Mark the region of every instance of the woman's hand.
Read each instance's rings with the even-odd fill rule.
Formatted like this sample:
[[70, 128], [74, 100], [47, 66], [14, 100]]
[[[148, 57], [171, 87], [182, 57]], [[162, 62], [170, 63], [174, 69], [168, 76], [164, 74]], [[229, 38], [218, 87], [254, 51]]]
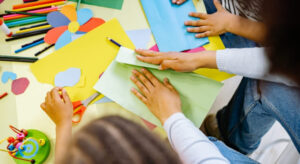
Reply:
[[199, 68], [205, 67], [208, 68], [217, 68], [216, 63], [216, 52], [214, 51], [204, 51], [196, 53], [189, 53], [167, 52], [157, 52], [149, 50], [144, 50], [138, 49], [134, 51], [139, 55], [136, 56], [138, 60], [148, 63], [161, 65], [159, 66], [160, 70], [172, 69], [179, 72], [191, 72]]
[[[45, 99], [45, 102], [41, 104], [41, 107], [47, 114], [56, 125], [57, 126], [62, 126], [65, 124], [72, 124], [72, 122], [73, 108], [72, 103], [65, 89], [57, 87], [55, 88], [53, 88], [49, 93], [48, 91], [47, 95]], [[59, 93], [60, 91], [61, 93], [61, 94]]]
[[172, 0], [172, 3], [175, 4], [180, 5], [186, 1], [187, 0]]
[[179, 112], [181, 112], [181, 102], [180, 97], [178, 93], [174, 87], [170, 84], [167, 78], [164, 79], [163, 83], [161, 82], [147, 70], [143, 68], [142, 67], [141, 72], [134, 70], [132, 71], [133, 75], [132, 74], [131, 79], [136, 86], [138, 87], [139, 91], [137, 89], [133, 88], [131, 89], [132, 93], [142, 101], [149, 109], [160, 121], [162, 124], [173, 114]]
[[233, 15], [223, 8], [219, 1], [220, 0], [214, 0], [214, 3], [217, 10], [217, 12], [212, 14], [199, 13], [193, 12], [189, 14], [190, 16], [200, 18], [200, 20], [194, 21], [186, 21], [185, 24], [187, 26], [196, 26], [187, 28], [187, 31], [193, 33], [197, 33], [194, 37], [200, 38], [209, 36], [213, 36], [222, 34], [228, 31], [227, 29], [230, 23], [233, 16]]

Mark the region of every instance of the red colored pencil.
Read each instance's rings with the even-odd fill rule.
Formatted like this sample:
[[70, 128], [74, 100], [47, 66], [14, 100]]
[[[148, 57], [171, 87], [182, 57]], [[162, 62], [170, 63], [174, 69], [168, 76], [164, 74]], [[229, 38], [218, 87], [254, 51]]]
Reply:
[[1, 95], [0, 94], [0, 99], [1, 99], [8, 95], [8, 93], [6, 92], [4, 93]]
[[64, 0], [42, 0], [40, 1], [32, 2], [23, 4], [15, 5], [14, 4], [13, 9], [19, 9], [29, 7], [40, 5], [52, 3], [63, 1], [66, 1]]

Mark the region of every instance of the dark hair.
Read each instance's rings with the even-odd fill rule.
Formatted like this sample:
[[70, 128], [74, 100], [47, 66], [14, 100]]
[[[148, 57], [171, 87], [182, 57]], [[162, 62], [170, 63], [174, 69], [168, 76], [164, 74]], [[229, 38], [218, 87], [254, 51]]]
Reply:
[[174, 164], [181, 163], [176, 153], [160, 139], [146, 129], [130, 121], [118, 116], [109, 116], [93, 121], [81, 129], [75, 134], [65, 159], [65, 163], [72, 164], [94, 164], [98, 163], [109, 164], [155, 164], [153, 163], [162, 164]]
[[300, 13], [298, 10], [300, 3], [296, 0], [264, 0], [263, 11], [263, 20], [266, 25], [267, 29], [266, 43], [268, 47], [266, 51], [271, 62], [271, 72], [283, 74], [291, 78], [300, 85], [300, 78], [299, 74], [300, 68], [300, 54], [299, 52], [300, 44], [299, 40], [300, 36], [299, 29], [300, 31], [300, 26], [299, 21]]

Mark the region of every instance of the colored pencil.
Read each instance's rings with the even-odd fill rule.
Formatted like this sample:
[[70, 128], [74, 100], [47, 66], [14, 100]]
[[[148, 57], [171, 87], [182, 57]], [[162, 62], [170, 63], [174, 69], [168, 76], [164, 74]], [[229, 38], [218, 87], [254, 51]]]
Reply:
[[55, 45], [56, 44], [52, 44], [46, 47], [40, 51], [39, 51], [33, 55], [36, 56], [37, 56], [49, 49]]
[[6, 92], [0, 95], [0, 99], [1, 99], [8, 95], [8, 93]]
[[8, 56], [0, 55], [0, 61], [5, 61], [20, 62], [28, 62], [32, 63], [38, 60], [38, 58], [34, 57], [26, 57], [12, 56]]
[[40, 40], [40, 41], [33, 43], [27, 46], [21, 48], [15, 51], [15, 53], [18, 53], [33, 47], [41, 44], [44, 43], [44, 40]]
[[20, 26], [29, 24], [33, 24], [34, 23], [46, 21], [47, 18], [45, 17], [36, 17], [38, 18], [33, 18], [25, 20], [18, 21], [9, 23], [7, 23], [7, 26], [10, 27]]
[[[49, 7], [47, 8], [35, 10], [31, 10], [27, 12], [29, 13], [34, 13], [45, 14], [55, 11], [59, 10], [58, 9], [58, 7]], [[6, 20], [16, 19], [18, 18], [29, 17], [29, 15], [15, 14], [8, 14], [10, 15], [6, 15], [3, 17], [5, 21]]]
[[28, 29], [42, 26], [46, 25], [50, 25], [47, 23], [40, 23], [42, 24], [32, 25], [34, 26], [23, 27], [18, 30], [24, 30]]
[[19, 14], [33, 16], [47, 16], [47, 14], [35, 13], [26, 12], [16, 11], [10, 11], [6, 10], [5, 13], [12, 14]]
[[58, 2], [62, 1], [66, 1], [64, 0], [39, 0], [41, 1], [34, 2], [23, 4], [14, 5], [13, 8], [13, 9], [17, 9], [30, 7], [35, 6], [46, 4]]
[[51, 27], [51, 25], [46, 25], [42, 26], [31, 28], [24, 30], [16, 31], [15, 33], [17, 34], [27, 32], [33, 31], [37, 30]]
[[23, 0], [24, 3], [28, 3], [37, 1], [39, 0]]
[[6, 20], [5, 23], [10, 23], [20, 21], [31, 19], [35, 18], [39, 18], [41, 16], [29, 16], [31, 17], [17, 18], [19, 19]]
[[52, 6], [62, 5], [65, 4], [65, 1], [61, 1], [59, 2], [58, 2], [46, 4], [35, 6], [23, 8], [17, 9], [12, 10], [14, 11], [26, 11], [36, 9], [47, 7]]
[[120, 44], [112, 39], [108, 37], [107, 38], [107, 39], [119, 47], [121, 47], [121, 44]]
[[34, 43], [40, 41], [44, 39], [44, 37], [40, 38], [29, 43], [25, 44], [21, 46], [22, 48]]
[[81, 0], [77, 0], [76, 12], [77, 11], [79, 10], [79, 5], [80, 7]]
[[34, 31], [29, 32], [25, 33], [18, 34], [14, 34], [13, 37], [5, 39], [7, 41], [11, 41], [24, 38], [33, 36], [46, 33], [51, 29], [53, 28], [48, 28], [46, 29], [45, 29]]

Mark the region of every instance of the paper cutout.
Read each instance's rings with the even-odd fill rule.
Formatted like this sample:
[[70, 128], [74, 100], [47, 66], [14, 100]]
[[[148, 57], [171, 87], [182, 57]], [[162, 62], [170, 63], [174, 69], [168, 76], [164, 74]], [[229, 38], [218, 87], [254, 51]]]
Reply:
[[[134, 47], [133, 43], [130, 40], [121, 26], [117, 19], [112, 19], [81, 37], [75, 40], [69, 44], [57, 51], [45, 57], [30, 65], [31, 70], [34, 75], [38, 81], [42, 83], [46, 83], [54, 85], [54, 79], [57, 73], [58, 73], [73, 67], [81, 69], [85, 76], [85, 83], [84, 87], [76, 87], [80, 84], [77, 84], [73, 87], [67, 87], [66, 89], [70, 97], [73, 101], [78, 100], [83, 100], [87, 98], [91, 95], [95, 93], [93, 87], [99, 78], [100, 74], [105, 71], [108, 66], [117, 54], [119, 48], [109, 41], [108, 42], [107, 37], [111, 37], [118, 41], [122, 45], [133, 49]], [[100, 99], [104, 96], [99, 96]]]
[[[62, 8], [60, 12], [56, 11], [51, 13], [47, 15], [47, 20], [50, 25], [57, 28], [51, 29], [53, 30], [48, 31], [45, 37], [45, 42], [49, 44], [54, 44], [55, 42], [55, 49], [57, 50], [68, 44], [77, 38], [81, 36], [82, 35], [76, 35], [80, 30], [84, 30], [82, 34], [83, 34], [90, 31], [100, 25], [104, 23], [104, 20], [100, 19], [101, 18], [93, 19], [92, 18], [93, 14], [91, 10], [85, 8], [81, 9], [76, 13], [75, 7], [71, 5], [67, 5], [63, 7]], [[88, 23], [85, 27], [80, 28], [86, 24], [84, 23]], [[89, 20], [93, 20], [89, 23]], [[72, 36], [75, 35], [77, 36]]]
[[196, 10], [193, 1], [188, 1], [180, 5], [173, 4], [170, 0], [160, 0], [155, 1], [147, 0], [141, 0], [142, 5], [146, 16], [150, 25], [153, 34], [160, 51], [164, 52], [171, 51], [182, 51], [191, 49], [202, 46], [210, 42], [209, 41], [208, 38], [195, 38], [195, 34], [187, 32], [186, 26], [184, 24], [185, 21], [190, 20], [198, 20], [195, 18], [187, 16], [191, 12], [195, 12]]
[[157, 126], [146, 120], [142, 118], [141, 119], [147, 127], [151, 130], [155, 129]]
[[75, 85], [79, 82], [81, 75], [81, 70], [78, 68], [71, 68], [67, 69], [67, 70], [63, 72], [59, 72], [55, 77], [55, 83], [54, 81], [55, 86], [61, 87], [65, 87], [67, 86], [71, 87]]
[[103, 103], [114, 102], [112, 100], [106, 97], [104, 97], [99, 100], [94, 103], [96, 104]]
[[15, 73], [7, 71], [3, 72], [1, 80], [2, 80], [2, 84], [3, 82], [4, 84], [8, 82], [9, 79], [14, 80], [18, 77], [17, 76]]
[[[222, 87], [222, 83], [209, 79], [197, 74], [191, 73], [182, 73], [168, 70], [162, 71], [154, 69], [149, 69], [157, 78], [161, 80], [167, 76], [172, 84], [177, 89], [181, 96], [183, 113], [197, 126], [195, 127], [200, 127], [201, 122], [202, 122], [214, 101], [219, 92], [220, 88]], [[161, 127], [159, 120], [153, 115], [141, 101], [130, 92], [130, 89], [135, 86], [130, 80], [130, 76], [132, 76], [132, 69], [140, 69], [141, 67], [119, 63], [115, 61], [113, 61], [110, 66], [106, 69], [104, 74], [99, 80], [94, 87], [95, 89], [122, 106], [126, 109], [136, 114], [146, 120], [156, 125]], [[125, 48], [121, 47], [118, 55], [125, 56], [132, 56], [134, 52]]]
[[[97, 6], [110, 8], [117, 9], [121, 10], [122, 9], [123, 1], [124, 0], [81, 0], [81, 3], [90, 5], [94, 5]], [[71, 0], [69, 1], [78, 2], [78, 0], [77, 0]]]
[[19, 95], [25, 92], [25, 91], [29, 85], [29, 83], [30, 83], [28, 79], [23, 77], [24, 78], [20, 78], [13, 81], [12, 84], [11, 90], [15, 95]]
[[126, 31], [127, 34], [131, 40], [134, 44], [136, 48], [146, 49], [147, 47], [148, 42], [149, 44], [151, 34], [151, 30], [149, 29], [142, 29], [138, 30], [132, 30]]
[[[182, 51], [187, 53], [191, 53], [203, 51], [206, 49], [203, 47], [197, 47], [199, 48], [195, 48], [190, 50]], [[159, 49], [157, 45], [152, 46], [149, 50], [150, 50], [154, 51], [159, 52]]]

